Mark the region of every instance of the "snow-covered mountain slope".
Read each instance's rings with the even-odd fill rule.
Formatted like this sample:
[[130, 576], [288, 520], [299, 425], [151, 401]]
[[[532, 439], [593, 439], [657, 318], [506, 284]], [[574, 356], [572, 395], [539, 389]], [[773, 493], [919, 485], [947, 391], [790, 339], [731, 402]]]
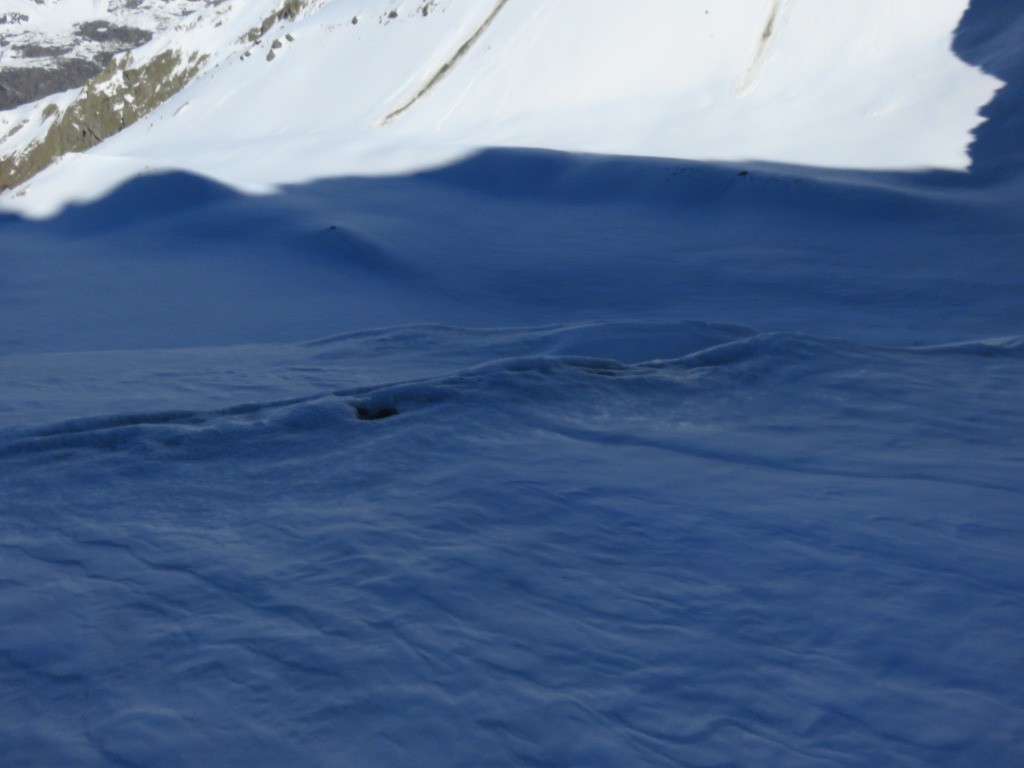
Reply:
[[[217, 0], [5, 0], [0, 17], [0, 32], [4, 45], [3, 66], [11, 66], [38, 58], [28, 48], [34, 47], [67, 49], [66, 54], [82, 58], [94, 56], [101, 49], [96, 45], [105, 41], [97, 38], [102, 26], [112, 29], [111, 39], [116, 38], [118, 28], [132, 28], [154, 34], [173, 26], [186, 16], [203, 7], [217, 5]], [[79, 26], [91, 23], [96, 28], [97, 37], [83, 36]]]
[[1, 68], [37, 66], [41, 63], [53, 63], [57, 56], [93, 60], [121, 45], [135, 46], [156, 34], [173, 27], [185, 17], [203, 7], [217, 4], [215, 0], [5, 0], [0, 13]]
[[[474, 0], [340, 0], [300, 3], [270, 28], [275, 2], [228, 2], [206, 10], [131, 55], [132, 80], [160, 79], [168, 75], [145, 70], [147, 60], [174, 55], [174, 76], [202, 75], [138, 124], [80, 158], [70, 158], [4, 200], [9, 209], [50, 212], [68, 200], [92, 197], [146, 168], [185, 168], [247, 190], [341, 174], [408, 171], [450, 161], [482, 146], [520, 146], [617, 154], [867, 168], [966, 168], [971, 132], [1000, 82], [955, 57], [950, 44], [967, 0], [860, 0], [843, 4], [784, 0], [595, 2], [588, 0], [478, 2]], [[72, 97], [2, 116], [0, 154], [17, 159], [58, 124]], [[112, 106], [116, 115], [140, 99], [117, 76], [96, 87], [102, 98], [90, 110]]]
[[[997, 0], [951, 3], [801, 2], [781, 4], [759, 57], [771, 3], [734, 3], [732, 23], [753, 33], [744, 45], [704, 51], [723, 63], [702, 115], [749, 119], [726, 162], [646, 157], [660, 138], [690, 135], [674, 119], [694, 107], [665, 79], [635, 90], [598, 52], [659, 69], [601, 24], [622, 24], [657, 49], [656, 20], [682, 20], [686, 4], [650, 3], [658, 19], [597, 2], [605, 21], [578, 14], [578, 46], [557, 48], [562, 1], [396, 5], [341, 1], [292, 6], [224, 2], [191, 19], [188, 50], [157, 37], [103, 87], [116, 107], [146, 60], [196, 68], [191, 85], [115, 138], [46, 171], [4, 203], [50, 218], [0, 214], [0, 763], [18, 768], [228, 767], [741, 766], [876, 768], [1019, 768], [1024, 762], [1024, 444], [1024, 5]], [[886, 138], [954, 170], [896, 172], [735, 160], [763, 140], [757, 125], [792, 125], [792, 151], [829, 152], [828, 165], [893, 114]], [[831, 7], [859, 44], [820, 53], [833, 63], [860, 62], [838, 93], [807, 71], [794, 92], [775, 81], [800, 21]], [[886, 115], [843, 111], [869, 93], [904, 93], [908, 96]], [[997, 80], [1007, 83], [984, 108], [968, 172], [962, 172], [968, 130]], [[618, 141], [626, 155], [565, 150]], [[890, 151], [863, 141], [865, 166]], [[494, 146], [529, 139], [563, 149]], [[942, 70], [944, 98], [928, 91]], [[433, 78], [470, 41], [460, 61]], [[534, 65], [540, 51], [560, 66]]]
[[7, 109], [43, 98], [51, 94], [81, 86], [104, 69], [111, 56], [136, 47], [181, 21], [185, 16], [206, 5], [214, 4], [213, 0], [70, 0], [8, 0], [0, 9], [0, 109]]

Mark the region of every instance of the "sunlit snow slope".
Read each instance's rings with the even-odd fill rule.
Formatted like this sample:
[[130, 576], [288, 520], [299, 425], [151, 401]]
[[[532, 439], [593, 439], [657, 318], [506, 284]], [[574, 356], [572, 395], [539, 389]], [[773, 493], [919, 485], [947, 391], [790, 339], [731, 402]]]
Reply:
[[[86, 198], [140, 171], [155, 168], [189, 169], [247, 190], [347, 173], [400, 172], [450, 161], [482, 146], [513, 146], [696, 159], [758, 160], [843, 168], [966, 168], [971, 131], [999, 83], [956, 57], [950, 49], [952, 34], [968, 3], [964, 0], [857, 0], [840, 3], [799, 0], [649, 0], [633, 3], [569, 0], [433, 1], [347, 0], [314, 3], [254, 43], [245, 35], [276, 5], [234, 1], [209, 9], [135, 54], [136, 60], [169, 49], [209, 55], [204, 75], [151, 116], [82, 158], [70, 158], [4, 201], [9, 208], [46, 213], [70, 198]], [[34, 135], [27, 129], [9, 145]]]

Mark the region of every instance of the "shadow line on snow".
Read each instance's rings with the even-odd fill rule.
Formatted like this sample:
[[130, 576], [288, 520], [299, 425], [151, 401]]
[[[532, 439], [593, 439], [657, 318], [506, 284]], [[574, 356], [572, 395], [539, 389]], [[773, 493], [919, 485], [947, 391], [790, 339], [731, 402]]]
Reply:
[[[631, 162], [671, 173], [705, 170], [711, 172], [756, 169], [765, 174], [828, 185], [859, 186], [917, 195], [972, 187], [1019, 177], [1024, 169], [1024, 55], [1018, 42], [1024, 37], [1024, 5], [1003, 0], [972, 0], [953, 36], [952, 47], [958, 57], [1006, 83], [980, 113], [987, 120], [975, 130], [975, 139], [971, 146], [972, 168], [969, 174], [945, 171], [901, 172], [806, 167], [756, 161], [722, 163], [631, 157], [600, 157], [531, 149], [489, 150], [446, 168], [412, 175], [448, 183], [466, 184], [474, 189], [506, 194], [515, 191], [536, 193], [538, 182], [550, 181], [562, 157], [585, 158], [585, 162], [615, 169]], [[172, 213], [241, 194], [223, 184], [186, 172], [169, 172], [135, 177], [101, 200], [86, 205], [70, 206], [55, 217], [57, 223], [88, 220], [110, 221], [119, 217], [102, 216], [110, 208], [120, 209], [122, 221], [145, 213]], [[0, 226], [20, 219], [16, 214], [0, 213]], [[603, 191], [609, 193], [619, 180], [613, 172]], [[514, 160], [504, 165], [494, 160], [509, 151]], [[601, 184], [589, 187], [600, 198]], [[283, 187], [282, 195], [297, 187]], [[499, 1], [492, 16], [505, 4]], [[531, 161], [519, 167], [524, 156]]]
[[1019, 184], [1024, 170], [1024, 54], [1020, 41], [1024, 39], [1024, 4], [1010, 0], [972, 0], [954, 36], [953, 51], [963, 60], [1002, 80], [1006, 84], [980, 112], [987, 121], [975, 130], [975, 140], [970, 149], [973, 176], [1001, 182], [1013, 180]]
[[135, 178], [99, 201], [73, 206], [45, 222], [0, 216], [0, 354], [294, 342], [362, 329], [431, 323], [465, 327], [518, 327], [614, 319], [688, 319], [904, 344], [941, 343], [1020, 333], [1024, 325], [1019, 299], [1024, 283], [1011, 233], [1022, 228], [1013, 200], [988, 190], [987, 178], [945, 173], [887, 174], [753, 164], [725, 164], [585, 155], [525, 149], [491, 149], [444, 168], [405, 176], [332, 178], [287, 187], [265, 196], [250, 196], [194, 174], [172, 172]]
[[1024, 56], [1016, 43], [1024, 34], [1024, 6], [992, 0], [973, 0], [953, 43], [958, 55], [1009, 83], [984, 111], [989, 120], [976, 132], [973, 172], [901, 173], [573, 154], [524, 148], [486, 150], [447, 167], [403, 176], [330, 178], [283, 187], [271, 195], [249, 196], [196, 174], [173, 172], [137, 177], [98, 201], [69, 207], [45, 222], [0, 214], [0, 353], [173, 347], [296, 341], [361, 329], [427, 323], [474, 327], [515, 327], [611, 319], [687, 318], [776, 330], [813, 332], [898, 343], [940, 343], [1019, 333], [1024, 324], [1019, 299], [1024, 280], [1013, 243], [1021, 234], [1019, 189], [1024, 188]]

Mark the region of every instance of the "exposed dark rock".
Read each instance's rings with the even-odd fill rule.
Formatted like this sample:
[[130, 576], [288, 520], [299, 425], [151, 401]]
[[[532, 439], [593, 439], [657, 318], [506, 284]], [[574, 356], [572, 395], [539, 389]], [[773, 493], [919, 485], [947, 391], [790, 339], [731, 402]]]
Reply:
[[151, 32], [131, 27], [115, 25], [102, 21], [91, 21], [76, 25], [75, 30], [79, 39], [102, 43], [103, 49], [90, 58], [78, 56], [66, 56], [75, 46], [52, 46], [30, 43], [11, 47], [24, 58], [48, 59], [37, 66], [0, 68], [0, 110], [5, 110], [40, 99], [52, 94], [84, 86], [89, 80], [102, 72], [114, 56], [149, 41], [153, 37]]
[[[182, 88], [195, 76], [205, 59], [195, 54], [185, 63], [177, 52], [165, 51], [139, 67], [132, 67], [131, 54], [111, 64], [99, 75], [88, 82], [82, 94], [63, 112], [47, 109], [55, 118], [44, 137], [33, 145], [23, 154], [0, 159], [0, 191], [16, 186], [39, 172], [65, 153], [84, 151], [135, 122]], [[112, 88], [110, 81], [119, 73], [122, 79]]]
[[43, 98], [51, 94], [82, 86], [102, 71], [102, 66], [94, 61], [74, 58], [65, 58], [48, 67], [25, 67], [0, 70], [0, 110], [8, 109]]
[[286, 0], [281, 8], [264, 18], [260, 26], [251, 28], [242, 39], [255, 43], [259, 41], [277, 22], [296, 19], [309, 0]]
[[145, 30], [129, 27], [116, 25], [103, 21], [90, 21], [76, 25], [75, 29], [79, 36], [92, 41], [104, 43], [111, 42], [123, 46], [122, 50], [133, 48], [145, 43], [152, 39], [152, 33]]
[[286, 0], [284, 5], [277, 15], [278, 20], [295, 20], [306, 4], [308, 0]]
[[20, 53], [25, 58], [37, 58], [62, 56], [72, 51], [73, 46], [49, 46], [33, 44], [15, 45], [14, 49]]

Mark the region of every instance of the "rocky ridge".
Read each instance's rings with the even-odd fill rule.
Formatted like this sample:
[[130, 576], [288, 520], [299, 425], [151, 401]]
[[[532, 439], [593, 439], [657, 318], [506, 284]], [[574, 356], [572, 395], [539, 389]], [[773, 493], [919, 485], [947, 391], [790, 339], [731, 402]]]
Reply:
[[134, 49], [201, 8], [214, 4], [218, 0], [111, 0], [107, 3], [83, 5], [65, 0], [23, 0], [11, 10], [0, 10], [0, 110], [10, 109], [73, 88], [82, 87], [92, 78], [100, 74], [115, 55]]
[[[2, 32], [6, 52], [0, 63], [0, 118], [0, 191], [16, 187], [67, 153], [85, 151], [145, 116], [192, 80], [210, 58], [211, 51], [203, 48], [203, 29], [243, 21], [236, 12], [239, 4], [220, 0], [119, 0], [109, 3], [106, 18], [78, 22], [70, 12], [55, 22], [41, 13], [41, 23], [32, 26], [30, 13], [0, 13], [0, 22], [13, 29]], [[250, 17], [261, 21], [237, 37], [237, 47], [246, 51], [263, 43], [263, 36], [279, 22], [294, 20], [307, 4], [305, 0], [285, 0], [264, 15]], [[56, 1], [30, 0], [45, 10]]]

